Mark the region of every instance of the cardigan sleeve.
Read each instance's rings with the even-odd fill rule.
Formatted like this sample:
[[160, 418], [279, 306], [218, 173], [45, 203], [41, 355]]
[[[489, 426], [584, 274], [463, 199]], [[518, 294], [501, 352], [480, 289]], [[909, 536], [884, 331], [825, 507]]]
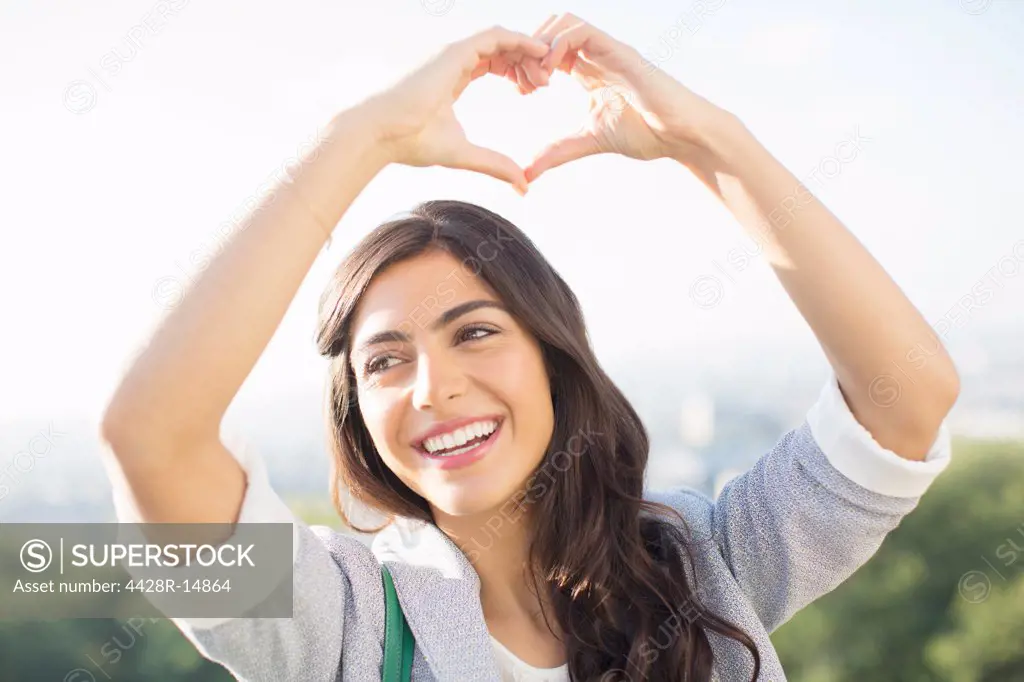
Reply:
[[950, 462], [950, 434], [944, 422], [924, 462], [907, 460], [880, 446], [853, 416], [832, 373], [801, 426], [787, 433], [750, 469], [728, 482], [714, 501], [692, 490], [685, 505], [707, 517], [702, 525], [708, 529], [735, 580], [769, 633], [778, 627], [804, 606], [836, 588], [874, 555], [884, 539], [918, 503], [920, 497]]
[[[311, 528], [296, 517], [271, 487], [262, 459], [246, 447], [230, 447], [231, 451], [246, 472], [247, 484], [237, 523], [291, 523], [293, 530], [293, 614], [291, 618], [204, 618], [174, 617], [170, 618], [204, 657], [222, 664], [239, 680], [335, 680], [340, 666], [345, 605], [349, 597], [349, 583], [318, 534], [319, 527]], [[119, 523], [139, 523], [141, 518], [123, 479], [112, 477], [114, 503]]]

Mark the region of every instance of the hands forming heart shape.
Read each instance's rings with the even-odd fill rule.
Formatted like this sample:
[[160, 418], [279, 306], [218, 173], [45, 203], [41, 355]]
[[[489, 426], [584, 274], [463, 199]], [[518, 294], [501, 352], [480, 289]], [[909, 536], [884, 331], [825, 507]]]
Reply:
[[[413, 166], [442, 166], [484, 173], [512, 184], [523, 195], [528, 185], [546, 171], [576, 159], [600, 153], [615, 153], [643, 161], [669, 156], [691, 167], [710, 153], [709, 140], [717, 126], [731, 116], [643, 59], [639, 52], [571, 14], [550, 17], [531, 37], [498, 26], [449, 45], [393, 86], [366, 101], [390, 161]], [[471, 81], [490, 73], [512, 80], [525, 95], [547, 85], [555, 69], [573, 76], [590, 94], [589, 112], [579, 131], [544, 148], [525, 169], [500, 152], [470, 143], [454, 114], [453, 105]]]

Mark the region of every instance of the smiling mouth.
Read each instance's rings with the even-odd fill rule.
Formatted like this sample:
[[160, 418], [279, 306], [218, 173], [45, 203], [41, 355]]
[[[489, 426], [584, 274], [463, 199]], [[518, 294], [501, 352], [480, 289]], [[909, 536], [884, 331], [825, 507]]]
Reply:
[[421, 442], [413, 448], [421, 455], [426, 458], [443, 464], [455, 466], [470, 463], [485, 453], [502, 432], [504, 418], [497, 419], [497, 425], [493, 432], [483, 436], [476, 437], [461, 445], [442, 450], [428, 451]]

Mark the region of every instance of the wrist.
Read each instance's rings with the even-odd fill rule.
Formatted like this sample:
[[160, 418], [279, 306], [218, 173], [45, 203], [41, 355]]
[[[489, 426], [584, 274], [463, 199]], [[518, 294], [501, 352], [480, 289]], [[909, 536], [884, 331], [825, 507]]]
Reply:
[[386, 133], [381, 124], [382, 119], [375, 109], [372, 99], [361, 103], [337, 113], [327, 124], [327, 136], [329, 140], [340, 141], [348, 157], [355, 160], [362, 166], [375, 173], [379, 171], [394, 161], [391, 155]]
[[699, 147], [705, 152], [704, 156], [719, 169], [732, 169], [738, 159], [755, 139], [740, 119], [730, 112], [717, 108], [697, 129], [696, 134]]
[[332, 116], [318, 134], [319, 142], [311, 152], [304, 153], [299, 163], [286, 174], [284, 182], [304, 204], [328, 236], [340, 220], [347, 207], [370, 181], [388, 164], [388, 160], [376, 143], [371, 119], [361, 111], [350, 108]]

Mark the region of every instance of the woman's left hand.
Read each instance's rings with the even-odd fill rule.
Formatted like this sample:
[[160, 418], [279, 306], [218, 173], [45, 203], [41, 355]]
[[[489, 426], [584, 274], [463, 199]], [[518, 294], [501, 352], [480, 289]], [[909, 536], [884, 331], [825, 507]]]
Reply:
[[[571, 14], [552, 17], [533, 35], [553, 47], [540, 63], [544, 71], [560, 70], [573, 76], [590, 93], [590, 108], [586, 119], [579, 131], [546, 147], [526, 169], [526, 179], [531, 182], [547, 170], [586, 156], [604, 153], [615, 153], [641, 160], [671, 157], [691, 167], [700, 165], [709, 152], [709, 134], [733, 116], [693, 92], [643, 58], [639, 52]], [[532, 92], [535, 88], [528, 75], [520, 69], [515, 73], [522, 93]]]

